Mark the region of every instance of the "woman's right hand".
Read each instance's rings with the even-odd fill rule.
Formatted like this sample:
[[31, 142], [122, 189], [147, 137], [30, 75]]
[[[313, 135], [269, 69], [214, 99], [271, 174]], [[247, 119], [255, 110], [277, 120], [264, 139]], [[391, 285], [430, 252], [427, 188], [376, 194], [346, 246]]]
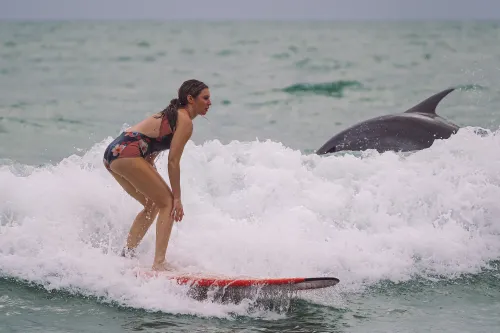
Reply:
[[177, 222], [181, 221], [184, 215], [183, 207], [182, 204], [181, 199], [174, 199], [173, 202], [173, 206], [171, 214], [171, 217]]

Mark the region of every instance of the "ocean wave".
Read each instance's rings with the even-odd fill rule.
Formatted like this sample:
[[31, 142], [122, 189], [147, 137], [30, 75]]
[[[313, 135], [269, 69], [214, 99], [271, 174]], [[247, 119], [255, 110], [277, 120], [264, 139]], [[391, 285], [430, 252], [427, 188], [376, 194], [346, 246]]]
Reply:
[[357, 81], [347, 80], [340, 80], [336, 81], [321, 83], [299, 83], [283, 88], [282, 92], [283, 91], [290, 94], [299, 95], [319, 95], [333, 97], [338, 98], [342, 98], [344, 93], [344, 89], [354, 89], [362, 87], [361, 83]]

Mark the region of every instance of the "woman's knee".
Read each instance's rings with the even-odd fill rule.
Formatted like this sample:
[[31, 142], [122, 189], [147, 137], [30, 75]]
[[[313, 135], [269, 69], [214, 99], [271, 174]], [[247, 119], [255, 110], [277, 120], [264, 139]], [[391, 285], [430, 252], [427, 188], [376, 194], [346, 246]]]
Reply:
[[154, 219], [158, 213], [159, 211], [159, 209], [155, 203], [150, 199], [146, 199], [144, 205], [144, 210], [146, 213], [148, 218], [150, 219]]
[[143, 203], [144, 209], [148, 211], [152, 211], [156, 209], [157, 209], [157, 207], [154, 201], [146, 197]]
[[156, 209], [170, 208], [173, 207], [173, 197], [168, 193], [163, 196], [155, 201], [154, 202], [153, 204]]

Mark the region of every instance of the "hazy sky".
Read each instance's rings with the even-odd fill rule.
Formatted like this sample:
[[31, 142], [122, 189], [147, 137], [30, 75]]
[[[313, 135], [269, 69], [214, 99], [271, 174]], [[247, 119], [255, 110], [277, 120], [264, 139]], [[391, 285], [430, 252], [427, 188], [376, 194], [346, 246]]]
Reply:
[[204, 19], [208, 20], [229, 19], [350, 19], [500, 19], [500, 0], [312, 0], [251, 0], [247, 1], [239, 0], [144, 0], [0, 0], [0, 19], [166, 19]]

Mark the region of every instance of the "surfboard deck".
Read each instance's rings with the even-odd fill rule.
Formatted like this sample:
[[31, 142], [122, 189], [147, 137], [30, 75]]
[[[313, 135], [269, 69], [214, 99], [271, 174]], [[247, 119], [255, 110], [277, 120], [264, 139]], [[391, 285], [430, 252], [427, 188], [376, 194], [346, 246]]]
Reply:
[[144, 278], [165, 278], [175, 280], [180, 285], [185, 285], [204, 288], [215, 287], [233, 288], [238, 287], [261, 287], [266, 286], [287, 287], [292, 290], [304, 290], [324, 288], [334, 286], [339, 283], [339, 279], [335, 277], [292, 277], [272, 278], [238, 277], [225, 276], [196, 273], [197, 274], [171, 271], [156, 272], [156, 271], [145, 270], [143, 271], [137, 271], [136, 276]]

